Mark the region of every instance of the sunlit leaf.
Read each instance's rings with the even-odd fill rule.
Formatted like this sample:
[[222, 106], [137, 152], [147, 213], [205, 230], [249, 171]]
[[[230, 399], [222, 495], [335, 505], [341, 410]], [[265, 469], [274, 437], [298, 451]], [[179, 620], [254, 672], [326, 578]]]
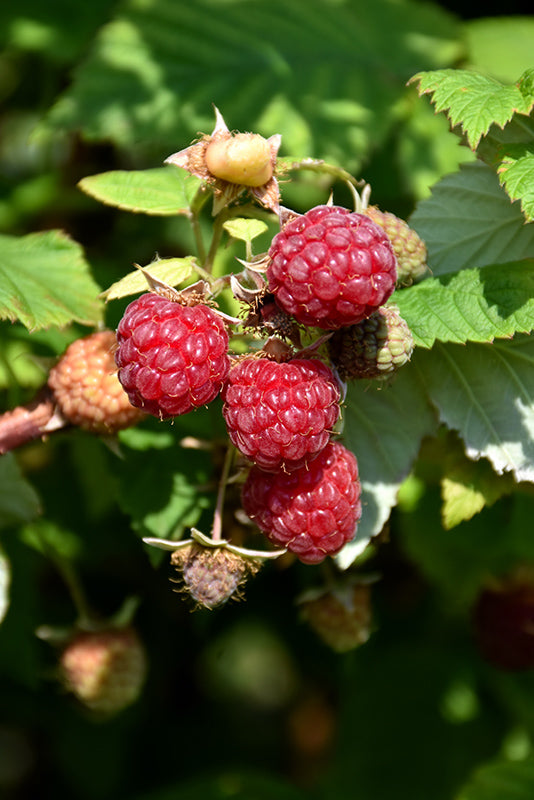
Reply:
[[402, 316], [407, 322], [417, 345], [430, 348], [436, 340], [463, 343], [467, 341], [490, 342], [497, 338], [507, 338], [517, 332], [530, 332], [534, 327], [534, 258], [521, 262], [490, 266], [480, 269], [465, 269], [455, 274], [446, 274], [438, 278], [430, 278], [408, 289], [396, 293], [395, 300]]
[[[180, 258], [160, 259], [148, 265], [146, 269], [150, 275], [171, 286], [176, 287], [192, 275], [196, 263], [193, 257]], [[108, 301], [150, 290], [145, 276], [141, 270], [136, 269], [113, 284], [101, 295]]]
[[14, 321], [18, 320], [31, 330], [48, 327], [53, 325], [62, 326], [75, 321], [91, 326], [101, 319], [102, 309], [97, 299], [99, 288], [91, 276], [80, 245], [60, 231], [48, 231], [19, 237], [0, 235], [0, 317]]
[[113, 171], [85, 177], [78, 185], [85, 193], [105, 204], [136, 213], [165, 216], [189, 213], [191, 202], [201, 183], [198, 179], [181, 169], [174, 167], [164, 167], [146, 170]]

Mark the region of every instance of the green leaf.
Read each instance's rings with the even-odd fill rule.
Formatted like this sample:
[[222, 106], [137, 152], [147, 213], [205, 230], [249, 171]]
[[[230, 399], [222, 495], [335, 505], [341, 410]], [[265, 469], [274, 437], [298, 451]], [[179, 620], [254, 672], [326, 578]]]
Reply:
[[531, 800], [534, 794], [534, 758], [530, 757], [524, 760], [511, 762], [502, 760], [497, 760], [485, 765], [476, 771], [470, 780], [459, 792], [456, 800]]
[[534, 90], [527, 75], [517, 84], [505, 85], [493, 78], [483, 74], [464, 70], [446, 69], [417, 74], [409, 81], [419, 83], [419, 94], [430, 94], [437, 112], [445, 111], [452, 125], [459, 126], [466, 136], [471, 148], [476, 149], [482, 136], [486, 134], [493, 124], [503, 127], [516, 113], [528, 115], [534, 106]]
[[497, 476], [486, 460], [482, 459], [476, 462], [464, 458], [458, 459], [451, 465], [447, 465], [446, 472], [441, 482], [441, 488], [443, 503], [441, 511], [442, 522], [445, 529], [449, 530], [462, 522], [470, 519], [484, 508], [492, 505], [502, 496], [513, 491], [515, 484], [510, 474], [503, 476]]
[[18, 524], [32, 520], [40, 513], [40, 501], [34, 489], [24, 478], [13, 454], [9, 453], [0, 457], [0, 528]]
[[425, 241], [428, 252], [428, 263], [434, 276], [457, 271], [461, 269], [521, 260], [534, 257], [534, 225], [526, 225], [518, 203], [512, 203], [492, 170], [487, 166], [478, 163], [462, 165], [458, 172], [446, 177], [434, 187], [430, 198], [421, 202], [410, 219], [410, 224]]
[[191, 142], [202, 131], [209, 134], [214, 126], [212, 103], [221, 110], [230, 129], [282, 135], [285, 149], [295, 155], [324, 157], [352, 169], [360, 165], [365, 154], [382, 142], [399, 118], [399, 104], [406, 92], [405, 83], [414, 71], [450, 65], [463, 52], [455, 21], [437, 6], [415, 2], [382, 0], [341, 3], [331, 0], [293, 0], [290, 9], [284, 0], [256, 0], [251, 11], [244, 0], [196, 0], [153, 0], [148, 4], [131, 0], [122, 5], [120, 15], [102, 29], [89, 56], [76, 71], [74, 81], [49, 114], [47, 124], [58, 130], [83, 130], [86, 137], [113, 142], [124, 148], [138, 148], [162, 159]]
[[7, 612], [9, 606], [10, 598], [11, 570], [9, 561], [3, 551], [0, 548], [0, 623], [2, 622]]
[[[158, 259], [144, 268], [154, 277], [174, 287], [188, 279], [194, 271], [195, 265], [195, 258], [190, 256], [183, 258]], [[141, 270], [136, 269], [111, 285], [101, 296], [108, 301], [150, 290], [145, 276]]]
[[534, 33], [534, 18], [527, 16], [500, 16], [464, 21], [463, 30], [466, 37], [469, 63], [475, 68], [505, 83], [512, 83], [533, 64]]
[[419, 349], [414, 353], [411, 364], [418, 372], [441, 419], [448, 427], [458, 431], [464, 442], [467, 454], [471, 459], [488, 458], [497, 473], [512, 472], [516, 480], [534, 482], [534, 337], [518, 336], [510, 342], [495, 342], [491, 345], [472, 343], [463, 346], [436, 344], [430, 352]]
[[268, 230], [267, 224], [262, 221], [257, 219], [242, 218], [230, 219], [222, 225], [231, 237], [249, 243]]
[[343, 442], [357, 457], [362, 485], [362, 516], [354, 542], [347, 545], [336, 559], [343, 568], [350, 566], [365, 544], [382, 530], [395, 503], [400, 485], [409, 472], [417, 455], [422, 438], [433, 433], [436, 427], [435, 418], [415, 373], [408, 365], [398, 372], [393, 383], [379, 388], [374, 383], [367, 381], [356, 381], [349, 384], [344, 415]]
[[529, 145], [518, 144], [509, 146], [502, 155], [499, 171], [500, 180], [512, 200], [520, 200], [523, 212], [529, 221], [534, 221], [534, 143]]
[[87, 194], [105, 204], [117, 207], [124, 210], [151, 215], [167, 216], [189, 213], [192, 200], [202, 182], [184, 170], [176, 167], [164, 167], [160, 168], [135, 171], [113, 171], [86, 177], [78, 183], [79, 188]]
[[408, 289], [399, 291], [393, 296], [402, 316], [410, 327], [416, 345], [431, 348], [435, 341], [463, 343], [469, 341], [490, 342], [497, 338], [508, 338], [517, 332], [529, 333], [534, 327], [534, 258], [520, 262], [490, 266], [480, 269], [465, 269], [455, 274], [446, 274], [438, 278], [430, 278]]
[[101, 320], [102, 310], [97, 298], [99, 288], [91, 276], [80, 245], [60, 231], [48, 231], [19, 237], [0, 235], [0, 317], [13, 321], [18, 320], [31, 330], [53, 326], [63, 326], [74, 321], [91, 326]]
[[[133, 528], [142, 536], [156, 536], [160, 538], [180, 538], [185, 530], [197, 524], [203, 511], [212, 501], [211, 492], [201, 488], [208, 482], [210, 455], [198, 450], [181, 448], [174, 435], [169, 437], [161, 434], [171, 432], [170, 427], [162, 425], [162, 430], [144, 432], [140, 435], [126, 431], [121, 435], [121, 451], [123, 458], [117, 466], [119, 485], [119, 502], [123, 510], [131, 516]], [[153, 436], [154, 446], [149, 446]]]

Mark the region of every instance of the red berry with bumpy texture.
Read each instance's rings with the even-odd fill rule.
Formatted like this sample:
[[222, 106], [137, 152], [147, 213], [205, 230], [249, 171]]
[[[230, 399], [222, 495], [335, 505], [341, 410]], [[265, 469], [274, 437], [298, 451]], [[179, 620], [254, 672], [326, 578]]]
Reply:
[[230, 439], [243, 455], [265, 470], [293, 470], [312, 460], [328, 443], [331, 431], [339, 416], [340, 390], [331, 369], [318, 359], [295, 359], [280, 363], [268, 358], [246, 357], [232, 367], [222, 394], [224, 402], [223, 413]]
[[63, 651], [60, 658], [60, 667], [61, 677], [67, 689], [72, 692], [84, 706], [98, 713], [109, 715], [118, 713], [138, 699], [146, 676], [147, 662], [145, 649], [136, 632], [131, 628], [88, 632], [82, 632], [73, 637]]
[[95, 434], [110, 434], [133, 425], [140, 421], [144, 415], [139, 409], [133, 407], [118, 379], [114, 356], [117, 340], [113, 331], [101, 331], [79, 339], [71, 343], [49, 374], [48, 383], [53, 392], [55, 401], [62, 415], [69, 422]]
[[300, 323], [325, 329], [333, 329], [358, 323], [386, 302], [394, 289], [397, 277], [395, 255], [389, 239], [384, 230], [365, 215], [334, 206], [317, 206], [306, 213], [289, 221], [273, 239], [269, 252], [270, 259], [267, 270], [269, 290], [275, 295], [277, 303]]
[[182, 415], [213, 401], [220, 391], [229, 371], [228, 335], [224, 321], [216, 312], [203, 304], [187, 306], [154, 293], [147, 293], [132, 302], [127, 308], [117, 328], [118, 347], [115, 358], [119, 368], [118, 377], [132, 404], [161, 419]]
[[242, 489], [242, 503], [245, 513], [253, 520], [272, 543], [280, 547], [285, 547], [304, 563], [315, 564], [339, 552], [345, 544], [353, 539], [361, 513], [361, 489], [356, 458], [348, 449], [338, 442], [330, 442], [312, 462], [288, 474], [282, 472], [268, 473], [253, 466]]

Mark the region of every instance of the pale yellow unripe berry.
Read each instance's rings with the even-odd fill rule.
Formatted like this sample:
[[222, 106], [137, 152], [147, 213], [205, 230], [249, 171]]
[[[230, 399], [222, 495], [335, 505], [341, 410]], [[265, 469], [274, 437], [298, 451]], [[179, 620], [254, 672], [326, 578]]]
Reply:
[[206, 148], [205, 157], [206, 164], [211, 174], [215, 177], [233, 183], [251, 187], [258, 187], [267, 183], [272, 177], [273, 171], [271, 147], [268, 141], [258, 134], [241, 133], [225, 138], [214, 138]]

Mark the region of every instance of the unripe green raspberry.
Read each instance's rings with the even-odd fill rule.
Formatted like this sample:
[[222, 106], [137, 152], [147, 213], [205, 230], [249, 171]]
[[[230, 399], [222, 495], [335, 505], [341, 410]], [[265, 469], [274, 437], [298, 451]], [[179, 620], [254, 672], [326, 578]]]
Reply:
[[206, 165], [213, 176], [233, 183], [251, 187], [258, 187], [267, 183], [272, 177], [273, 171], [271, 147], [268, 141], [258, 134], [239, 133], [232, 136], [215, 137], [208, 145], [205, 152]]
[[300, 599], [301, 614], [323, 642], [337, 652], [346, 652], [354, 649], [368, 640], [371, 626], [371, 601], [369, 585], [363, 583], [342, 587], [338, 589], [305, 595]]
[[382, 307], [360, 323], [335, 332], [328, 342], [329, 355], [342, 380], [363, 379], [384, 379], [389, 377], [410, 360], [414, 345], [412, 336], [407, 324], [400, 315], [395, 305]]
[[193, 542], [190, 546], [175, 550], [171, 557], [171, 563], [181, 572], [185, 587], [195, 602], [200, 606], [212, 609], [225, 603], [235, 594], [248, 577], [256, 572], [259, 568], [259, 563], [255, 560], [243, 557], [233, 553], [222, 547], [208, 548]]
[[384, 212], [375, 207], [369, 207], [362, 212], [377, 224], [381, 226], [390, 240], [397, 259], [397, 286], [404, 286], [409, 285], [418, 280], [428, 269], [426, 262], [427, 253], [425, 244], [414, 230], [403, 220], [389, 212]]
[[85, 707], [97, 713], [109, 715], [117, 713], [138, 700], [146, 675], [147, 663], [145, 649], [136, 632], [131, 628], [115, 628], [102, 631], [81, 632], [74, 636], [62, 652], [60, 659], [60, 674], [65, 685]]

